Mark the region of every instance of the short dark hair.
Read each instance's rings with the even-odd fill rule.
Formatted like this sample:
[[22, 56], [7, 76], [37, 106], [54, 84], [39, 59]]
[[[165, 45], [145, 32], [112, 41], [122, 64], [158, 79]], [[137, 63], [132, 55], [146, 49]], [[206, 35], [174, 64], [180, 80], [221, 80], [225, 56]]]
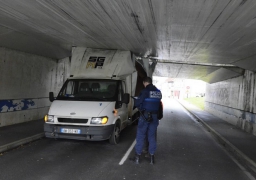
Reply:
[[149, 77], [145, 77], [144, 79], [143, 77], [143, 82], [149, 82], [147, 83], [152, 84], [152, 79]]

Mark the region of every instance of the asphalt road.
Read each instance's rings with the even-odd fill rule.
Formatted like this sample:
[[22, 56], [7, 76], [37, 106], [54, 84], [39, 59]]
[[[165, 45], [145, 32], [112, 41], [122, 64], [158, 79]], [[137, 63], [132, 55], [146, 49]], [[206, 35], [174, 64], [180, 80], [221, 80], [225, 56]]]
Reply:
[[[164, 119], [160, 121], [157, 140], [158, 146], [155, 156], [156, 160], [156, 165], [150, 165], [148, 158], [143, 158], [140, 165], [135, 165], [127, 159], [121, 166], [119, 163], [133, 143], [136, 135], [136, 126], [131, 126], [122, 132], [120, 145], [111, 145], [106, 141], [96, 142], [67, 140], [57, 140], [44, 138], [4, 153], [0, 157], [0, 180], [47, 180], [51, 179], [56, 180], [68, 180], [72, 179], [77, 180], [125, 180], [208, 180], [249, 180], [250, 176], [230, 158], [220, 145], [215, 142], [208, 132], [204, 130], [202, 126], [189, 115], [180, 104], [173, 100], [164, 100]], [[130, 155], [131, 157], [134, 153], [133, 149]]]

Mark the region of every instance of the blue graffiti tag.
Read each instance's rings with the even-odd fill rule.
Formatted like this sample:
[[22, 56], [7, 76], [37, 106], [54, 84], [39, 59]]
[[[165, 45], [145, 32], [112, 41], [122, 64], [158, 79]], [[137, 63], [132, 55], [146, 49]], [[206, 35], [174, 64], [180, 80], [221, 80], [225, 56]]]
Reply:
[[0, 113], [5, 112], [17, 111], [22, 110], [26, 110], [31, 108], [31, 107], [35, 106], [35, 102], [31, 99], [24, 99], [20, 100], [0, 100]]

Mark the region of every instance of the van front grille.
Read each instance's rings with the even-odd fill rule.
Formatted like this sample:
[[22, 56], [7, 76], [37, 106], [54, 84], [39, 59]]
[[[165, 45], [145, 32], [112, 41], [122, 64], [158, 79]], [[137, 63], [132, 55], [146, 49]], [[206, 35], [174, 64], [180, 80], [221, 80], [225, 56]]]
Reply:
[[80, 119], [66, 118], [58, 118], [58, 122], [69, 123], [87, 123], [88, 121], [88, 119]]

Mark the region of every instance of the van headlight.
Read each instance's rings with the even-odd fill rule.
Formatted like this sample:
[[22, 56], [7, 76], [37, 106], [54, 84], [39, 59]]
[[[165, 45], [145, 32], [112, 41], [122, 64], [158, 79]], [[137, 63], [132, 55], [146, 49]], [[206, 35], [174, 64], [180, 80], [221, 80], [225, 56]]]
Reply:
[[44, 120], [46, 121], [44, 122], [49, 122], [53, 123], [54, 121], [54, 116], [50, 115], [45, 115]]
[[102, 117], [93, 117], [91, 120], [91, 124], [106, 124], [108, 121], [108, 117], [106, 116]]

